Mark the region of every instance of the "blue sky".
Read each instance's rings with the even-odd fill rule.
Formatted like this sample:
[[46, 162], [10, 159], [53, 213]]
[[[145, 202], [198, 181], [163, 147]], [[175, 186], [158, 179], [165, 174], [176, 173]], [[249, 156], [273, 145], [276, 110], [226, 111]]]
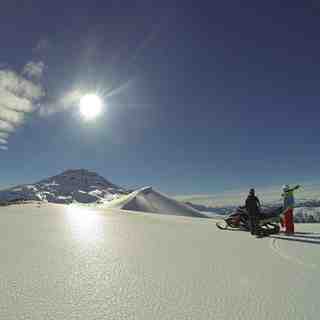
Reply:
[[[0, 130], [1, 186], [34, 181], [70, 168], [87, 168], [98, 172], [115, 183], [126, 186], [152, 185], [169, 194], [207, 194], [242, 188], [272, 186], [298, 182], [307, 183], [319, 180], [319, 112], [320, 49], [318, 31], [320, 27], [320, 8], [315, 1], [225, 1], [182, 2], [178, 5], [170, 1], [33, 1], [31, 5], [0, 4], [1, 29], [0, 82]], [[103, 115], [91, 122], [84, 121], [79, 114], [79, 96], [89, 92], [98, 92], [105, 102]]]

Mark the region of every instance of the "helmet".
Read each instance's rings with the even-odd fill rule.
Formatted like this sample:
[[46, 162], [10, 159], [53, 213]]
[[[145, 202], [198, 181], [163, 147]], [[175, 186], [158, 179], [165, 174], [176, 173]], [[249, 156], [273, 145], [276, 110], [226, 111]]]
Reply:
[[284, 193], [285, 192], [288, 192], [290, 188], [290, 186], [288, 185], [283, 185], [282, 189]]
[[249, 191], [250, 196], [251, 195], [255, 195], [255, 189], [251, 188]]

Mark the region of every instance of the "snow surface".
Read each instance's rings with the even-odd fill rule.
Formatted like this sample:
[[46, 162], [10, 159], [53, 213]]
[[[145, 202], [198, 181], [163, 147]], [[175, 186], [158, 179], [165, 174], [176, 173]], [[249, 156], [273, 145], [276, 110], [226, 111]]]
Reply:
[[112, 201], [106, 205], [110, 208], [114, 208], [126, 210], [135, 211], [154, 213], [160, 213], [174, 215], [180, 215], [194, 217], [208, 217], [199, 211], [183, 203], [176, 200], [170, 198], [156, 191], [150, 187], [145, 187], [133, 192], [128, 195]]
[[130, 214], [114, 209], [99, 210], [86, 207], [46, 204], [41, 206], [29, 204], [21, 206], [2, 207], [0, 213], [0, 254], [2, 258], [0, 266], [0, 319], [12, 320], [17, 319], [53, 319], [57, 320], [92, 319], [252, 319], [319, 319], [320, 309], [319, 299], [320, 281], [320, 225], [297, 225], [297, 237], [274, 236], [273, 238], [255, 239], [245, 232], [232, 232], [217, 230], [214, 220], [175, 216], [137, 213]]

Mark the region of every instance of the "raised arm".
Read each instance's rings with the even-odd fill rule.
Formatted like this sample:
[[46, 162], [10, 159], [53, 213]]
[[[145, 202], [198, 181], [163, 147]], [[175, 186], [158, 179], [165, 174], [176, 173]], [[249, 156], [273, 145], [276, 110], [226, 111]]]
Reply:
[[295, 187], [290, 190], [290, 191], [294, 191], [300, 188], [301, 186], [300, 185], [296, 185]]

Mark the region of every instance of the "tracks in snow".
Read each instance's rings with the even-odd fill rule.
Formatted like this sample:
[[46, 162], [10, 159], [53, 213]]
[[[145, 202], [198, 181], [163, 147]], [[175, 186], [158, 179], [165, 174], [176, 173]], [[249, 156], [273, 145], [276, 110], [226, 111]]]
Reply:
[[281, 248], [279, 244], [280, 240], [279, 238], [271, 238], [269, 242], [269, 246], [272, 251], [283, 259], [289, 262], [294, 263], [298, 265], [302, 266], [306, 268], [313, 269], [317, 269], [318, 267], [317, 265], [313, 264], [308, 264], [306, 263], [302, 260], [296, 257], [290, 255], [282, 249]]

